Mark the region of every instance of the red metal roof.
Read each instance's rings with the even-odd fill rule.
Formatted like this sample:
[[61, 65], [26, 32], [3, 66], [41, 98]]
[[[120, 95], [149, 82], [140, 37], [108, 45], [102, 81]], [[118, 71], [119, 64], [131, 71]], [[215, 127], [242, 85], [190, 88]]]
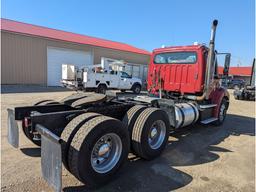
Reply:
[[98, 38], [93, 37], [79, 34], [72, 33], [40, 26], [19, 22], [7, 19], [1, 18], [1, 30], [30, 35], [38, 36], [43, 37], [75, 43], [84, 44], [96, 46], [113, 49], [141, 54], [150, 55], [151, 53], [145, 50], [137, 48], [127, 44]]
[[[229, 75], [245, 76], [250, 76], [251, 74], [252, 67], [247, 67], [247, 66], [245, 67], [230, 67], [229, 70]], [[218, 72], [219, 74], [223, 74], [223, 67], [218, 67]]]

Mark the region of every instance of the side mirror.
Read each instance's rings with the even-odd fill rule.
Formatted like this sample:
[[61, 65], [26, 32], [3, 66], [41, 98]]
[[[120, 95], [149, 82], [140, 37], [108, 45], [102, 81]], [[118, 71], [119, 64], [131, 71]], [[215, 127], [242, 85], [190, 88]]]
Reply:
[[224, 76], [228, 76], [230, 63], [231, 58], [231, 54], [229, 53], [227, 53], [225, 57], [225, 61], [224, 65], [223, 74]]

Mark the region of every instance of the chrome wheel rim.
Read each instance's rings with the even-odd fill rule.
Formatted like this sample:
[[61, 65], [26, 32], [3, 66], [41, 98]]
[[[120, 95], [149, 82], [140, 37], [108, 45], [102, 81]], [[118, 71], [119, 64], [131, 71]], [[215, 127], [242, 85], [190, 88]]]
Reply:
[[117, 134], [113, 133], [109, 133], [101, 137], [95, 144], [91, 153], [91, 165], [94, 170], [99, 173], [104, 173], [108, 172], [115, 167], [119, 160], [121, 156], [122, 152], [122, 144], [121, 139]]
[[225, 111], [226, 107], [225, 104], [222, 104], [220, 108], [219, 120], [222, 121], [223, 121], [225, 117], [226, 109]]
[[165, 138], [166, 134], [166, 126], [164, 122], [165, 121], [160, 120], [156, 120], [152, 125], [149, 131], [148, 137], [148, 141], [150, 148], [154, 149], [158, 149], [162, 144]]

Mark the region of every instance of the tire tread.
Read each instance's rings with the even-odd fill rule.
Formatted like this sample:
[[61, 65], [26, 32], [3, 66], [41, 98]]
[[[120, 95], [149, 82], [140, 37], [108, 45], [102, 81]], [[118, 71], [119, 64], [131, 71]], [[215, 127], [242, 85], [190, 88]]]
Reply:
[[100, 94], [92, 94], [87, 97], [84, 97], [79, 99], [75, 101], [70, 105], [73, 107], [78, 107], [87, 106], [93, 103], [100, 103], [106, 101], [107, 98], [106, 95]]
[[100, 114], [94, 113], [84, 113], [79, 115], [70, 121], [66, 126], [61, 134], [61, 139], [64, 141], [62, 145], [62, 157], [64, 166], [69, 170], [68, 161], [68, 152], [70, 145], [71, 142], [78, 129], [83, 125], [81, 124], [89, 120], [94, 117], [100, 116]]
[[78, 150], [79, 152], [81, 147], [83, 143], [83, 142], [87, 142], [85, 140], [87, 136], [90, 132], [93, 129], [99, 124], [106, 120], [113, 119], [113, 118], [105, 116], [98, 116], [88, 121], [83, 125], [82, 125], [73, 138], [71, 143], [70, 146], [71, 146], [69, 149], [68, 161], [70, 172], [76, 176], [77, 178], [81, 180], [81, 178], [79, 174], [79, 170], [77, 164], [78, 166], [79, 155]]
[[146, 154], [144, 154], [141, 143], [141, 137], [143, 129], [143, 125], [144, 125], [147, 119], [154, 111], [159, 110], [156, 108], [148, 108], [143, 111], [142, 112], [138, 117], [134, 125], [132, 133], [132, 146], [134, 150], [135, 154], [146, 159], [148, 158]]

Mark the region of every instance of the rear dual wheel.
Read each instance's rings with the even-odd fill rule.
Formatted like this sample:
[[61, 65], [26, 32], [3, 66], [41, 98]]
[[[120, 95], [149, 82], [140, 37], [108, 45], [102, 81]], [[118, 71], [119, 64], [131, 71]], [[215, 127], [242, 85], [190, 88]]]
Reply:
[[80, 93], [75, 93], [67, 97], [63, 98], [60, 102], [66, 104], [66, 105], [70, 105], [77, 100], [82, 99], [88, 97], [93, 94], [95, 93], [92, 93], [88, 92], [90, 93], [84, 92]]
[[73, 134], [70, 134], [65, 147], [69, 147], [63, 150], [66, 151], [66, 163], [68, 163], [68, 168], [71, 173], [82, 182], [93, 186], [97, 184], [102, 184], [106, 182], [112, 178], [127, 158], [129, 149], [129, 139], [128, 132], [123, 123], [116, 119], [98, 114], [98, 116], [85, 120], [79, 128], [73, 129]]
[[50, 105], [59, 104], [59, 102], [52, 100], [44, 100], [40, 101], [34, 104], [34, 106], [39, 106], [46, 105]]
[[70, 145], [74, 136], [80, 127], [86, 122], [91, 119], [95, 117], [100, 116], [100, 114], [94, 113], [85, 113], [80, 115], [79, 115], [71, 120], [66, 126], [61, 134], [61, 139], [63, 140], [62, 147], [62, 159], [63, 163], [67, 170], [69, 170], [68, 161], [68, 153]]
[[160, 155], [166, 146], [169, 134], [170, 126], [169, 120], [167, 114], [163, 111], [157, 108], [147, 108], [143, 106], [133, 106], [127, 113], [123, 121], [128, 128], [130, 134], [131, 144], [131, 149], [133, 153], [140, 157], [145, 159], [150, 160]]
[[71, 105], [72, 107], [79, 108], [87, 106], [92, 104], [101, 103], [105, 101], [106, 101], [107, 97], [105, 96], [107, 95], [101, 94], [94, 93], [94, 94], [89, 95], [85, 97], [78, 99], [74, 101], [73, 102]]

